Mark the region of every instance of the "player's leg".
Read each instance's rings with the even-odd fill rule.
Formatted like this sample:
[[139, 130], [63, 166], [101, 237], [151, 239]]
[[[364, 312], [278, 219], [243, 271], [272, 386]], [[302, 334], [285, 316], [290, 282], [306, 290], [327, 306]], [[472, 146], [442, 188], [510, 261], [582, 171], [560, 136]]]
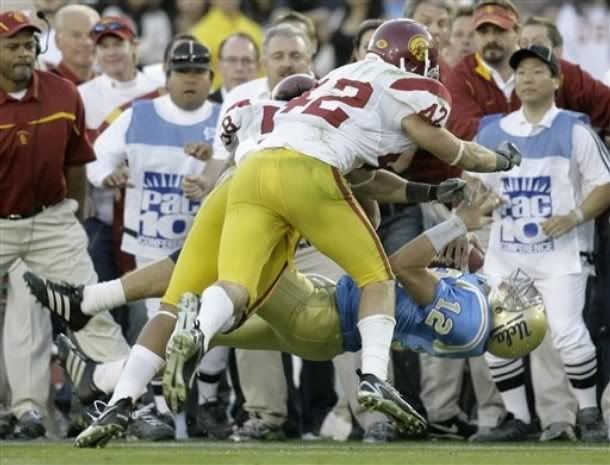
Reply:
[[160, 308], [156, 315], [146, 323], [130, 353], [106, 410], [93, 424], [77, 437], [76, 445], [80, 447], [93, 447], [104, 444], [112, 437], [124, 431], [124, 426], [116, 419], [131, 410], [133, 400], [140, 396], [146, 386], [165, 365], [165, 349], [175, 327], [178, 301], [183, 293], [190, 292], [198, 294], [205, 285], [216, 280], [216, 259], [228, 189], [228, 182], [217, 188], [209, 195], [197, 214], [195, 221], [182, 249]]
[[362, 379], [358, 394], [360, 401], [383, 411], [394, 420], [399, 428], [409, 429], [416, 434], [425, 428], [425, 419], [394, 390], [386, 383], [390, 349], [395, 323], [394, 314], [395, 310], [394, 277], [380, 242], [366, 216], [354, 198], [347, 183], [337, 170], [317, 160], [289, 151], [283, 151], [282, 190], [287, 203], [288, 221], [321, 252], [333, 260], [354, 278], [361, 290], [358, 327], [362, 338]]

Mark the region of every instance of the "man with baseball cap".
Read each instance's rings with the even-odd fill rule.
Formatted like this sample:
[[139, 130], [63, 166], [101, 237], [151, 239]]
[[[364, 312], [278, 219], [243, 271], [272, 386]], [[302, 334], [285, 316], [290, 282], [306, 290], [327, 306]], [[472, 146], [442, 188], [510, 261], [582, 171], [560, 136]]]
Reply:
[[[533, 278], [536, 288], [542, 295], [547, 309], [551, 340], [560, 357], [577, 401], [578, 411], [576, 418], [581, 440], [591, 442], [606, 441], [607, 430], [596, 401], [597, 372], [596, 351], [582, 316], [589, 273], [585, 261], [580, 259], [593, 242], [592, 220], [610, 206], [610, 156], [583, 114], [558, 109], [555, 104], [555, 93], [560, 86], [560, 63], [549, 48], [539, 45], [532, 45], [512, 53], [508, 63], [515, 71], [515, 91], [522, 104], [521, 108], [505, 116], [491, 115], [481, 120], [477, 141], [491, 147], [499, 136], [518, 145], [524, 154], [523, 168], [517, 168], [499, 177], [476, 175], [485, 185], [507, 201], [494, 214], [484, 271], [488, 275], [501, 278], [509, 273], [510, 268], [518, 267]], [[477, 437], [481, 441], [511, 441], [526, 440], [535, 430], [527, 403], [522, 363], [520, 359], [506, 360], [486, 354], [486, 359], [510, 415], [496, 428]], [[544, 430], [540, 440], [559, 439], [576, 440], [572, 411], [557, 413], [569, 416], [566, 422], [545, 425], [541, 414]], [[534, 378], [534, 387], [537, 398], [554, 381]], [[532, 352], [532, 363], [541, 358], [537, 349]]]
[[[517, 43], [520, 30], [519, 21], [519, 12], [510, 0], [481, 0], [476, 4], [474, 14], [476, 53], [466, 57], [453, 69], [445, 84], [451, 94], [454, 108], [448, 122], [448, 127], [456, 136], [468, 139], [474, 138], [483, 116], [499, 113], [506, 114], [519, 109], [522, 103], [515, 92], [514, 70], [510, 67], [510, 57], [518, 48]], [[549, 341], [545, 340], [532, 358], [532, 382], [539, 387], [536, 391], [537, 411], [544, 431], [541, 439], [547, 440], [566, 436], [565, 431], [554, 426], [574, 424], [576, 402], [570, 391], [561, 362]], [[559, 86], [556, 92], [556, 103], [558, 107], [585, 113], [591, 120], [593, 126], [603, 128], [610, 126], [610, 89], [575, 65], [564, 60], [559, 60], [560, 75]], [[498, 387], [505, 388], [518, 382], [512, 379], [524, 376], [524, 370], [515, 365], [512, 376], [506, 377], [507, 368], [500, 369], [494, 378]]]
[[[2, 238], [2, 252], [0, 256], [0, 277], [9, 272], [9, 290], [2, 337], [7, 378], [11, 393], [12, 426], [16, 426], [16, 436], [27, 439], [45, 435], [45, 429], [41, 417], [45, 417], [49, 388], [49, 364], [51, 344], [51, 324], [48, 316], [36, 309], [33, 301], [28, 305], [18, 304], [29, 297], [22, 280], [12, 279], [20, 262], [35, 270], [55, 276], [59, 280], [74, 280], [82, 284], [97, 282], [97, 277], [87, 251], [87, 236], [74, 214], [83, 202], [86, 182], [84, 164], [96, 159], [85, 133], [83, 104], [74, 86], [56, 75], [33, 69], [40, 49], [35, 34], [41, 32], [22, 12], [8, 11], [0, 15], [0, 126], [0, 144], [3, 148], [0, 160], [0, 234]], [[110, 362], [122, 357], [128, 350], [119, 328], [107, 312], [74, 333], [79, 345]]]
[[[139, 100], [126, 110], [97, 138], [94, 147], [98, 159], [87, 170], [89, 181], [97, 188], [113, 189], [126, 187], [124, 225], [121, 249], [135, 257], [138, 266], [143, 266], [160, 257], [168, 256], [181, 247], [203, 198], [215, 184], [218, 165], [224, 166], [223, 160], [202, 160], [185, 154], [185, 145], [201, 143], [212, 146], [221, 106], [207, 100], [213, 76], [210, 66], [210, 51], [196, 40], [180, 40], [170, 51], [166, 65], [166, 88], [169, 94], [150, 100]], [[146, 299], [148, 317], [152, 318], [159, 307], [159, 299]], [[157, 408], [161, 414], [168, 410], [164, 402], [156, 398]], [[226, 349], [220, 348], [221, 359], [226, 359]], [[124, 168], [126, 161], [129, 169]]]

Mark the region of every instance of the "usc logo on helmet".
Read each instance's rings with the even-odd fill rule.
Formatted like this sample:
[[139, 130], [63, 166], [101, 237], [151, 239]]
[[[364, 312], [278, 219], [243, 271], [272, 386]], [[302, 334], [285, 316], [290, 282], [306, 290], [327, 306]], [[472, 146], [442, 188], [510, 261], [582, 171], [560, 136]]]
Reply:
[[424, 36], [418, 34], [411, 37], [408, 43], [408, 50], [417, 60], [421, 61], [425, 61], [426, 51], [430, 46], [430, 45]]

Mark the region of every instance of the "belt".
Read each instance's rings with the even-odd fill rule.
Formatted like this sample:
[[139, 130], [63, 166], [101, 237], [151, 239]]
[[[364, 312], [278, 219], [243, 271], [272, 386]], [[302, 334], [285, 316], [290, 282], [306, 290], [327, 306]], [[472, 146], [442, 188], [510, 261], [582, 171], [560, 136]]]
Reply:
[[9, 220], [18, 220], [27, 219], [37, 215], [38, 214], [45, 210], [49, 206], [41, 206], [27, 213], [19, 214], [12, 214], [4, 215], [0, 216], [0, 219]]

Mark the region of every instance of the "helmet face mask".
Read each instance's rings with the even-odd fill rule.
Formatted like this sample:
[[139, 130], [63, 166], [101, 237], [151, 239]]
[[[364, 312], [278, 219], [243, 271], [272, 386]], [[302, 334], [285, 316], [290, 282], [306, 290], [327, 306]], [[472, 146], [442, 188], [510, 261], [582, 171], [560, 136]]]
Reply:
[[544, 302], [533, 281], [526, 273], [519, 269], [501, 282], [490, 294], [490, 303], [492, 310], [492, 329], [489, 336], [488, 347], [489, 352], [501, 358], [519, 358], [530, 352], [538, 346], [545, 337], [547, 324]]

